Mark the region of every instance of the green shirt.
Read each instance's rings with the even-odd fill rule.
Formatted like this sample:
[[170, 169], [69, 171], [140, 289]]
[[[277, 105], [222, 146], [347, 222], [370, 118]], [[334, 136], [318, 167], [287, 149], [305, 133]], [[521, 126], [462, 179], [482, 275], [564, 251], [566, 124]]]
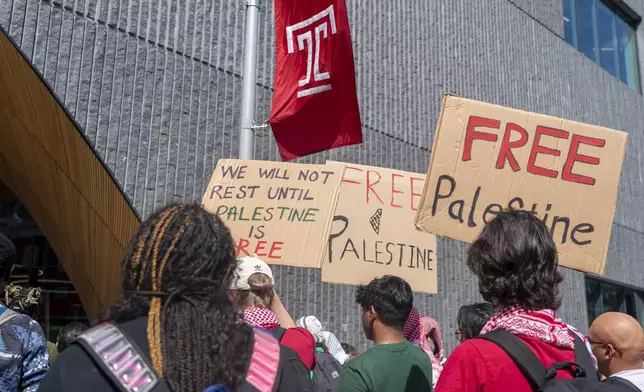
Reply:
[[383, 344], [377, 345], [350, 361], [344, 366], [340, 379], [339, 392], [432, 392], [432, 366], [428, 355], [418, 347], [405, 340], [396, 344]]

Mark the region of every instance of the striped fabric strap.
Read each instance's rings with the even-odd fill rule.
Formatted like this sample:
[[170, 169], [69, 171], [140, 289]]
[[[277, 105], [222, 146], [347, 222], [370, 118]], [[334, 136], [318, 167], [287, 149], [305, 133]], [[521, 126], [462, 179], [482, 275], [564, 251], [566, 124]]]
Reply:
[[271, 392], [277, 379], [280, 357], [280, 350], [279, 343], [269, 332], [262, 329], [254, 328], [254, 344], [253, 351], [248, 371], [246, 377], [246, 381], [260, 392]]
[[141, 356], [137, 350], [116, 326], [106, 323], [88, 330], [78, 337], [83, 346], [92, 351], [101, 362], [104, 368], [109, 371], [113, 379], [117, 381], [121, 390], [131, 392], [150, 392], [158, 383], [158, 379], [155, 373]]

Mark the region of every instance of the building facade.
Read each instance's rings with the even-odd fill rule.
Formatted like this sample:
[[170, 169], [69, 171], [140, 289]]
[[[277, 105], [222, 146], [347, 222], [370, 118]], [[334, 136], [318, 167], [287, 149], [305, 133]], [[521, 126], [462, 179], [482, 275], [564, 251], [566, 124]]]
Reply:
[[[639, 70], [644, 60], [644, 31], [638, 22], [644, 14], [644, 0], [538, 0], [403, 0], [347, 0], [355, 54], [357, 86], [365, 141], [362, 145], [344, 148], [301, 159], [302, 163], [323, 163], [329, 159], [424, 173], [427, 169], [433, 136], [443, 94], [449, 92], [460, 96], [626, 131], [629, 135], [605, 277], [592, 278], [564, 268], [562, 319], [585, 330], [596, 313], [613, 309], [631, 312], [644, 322], [644, 268], [644, 212], [638, 206], [644, 205], [644, 100]], [[141, 217], [168, 203], [200, 201], [216, 161], [237, 155], [245, 4], [244, 0], [186, 0], [181, 2], [153, 0], [0, 0], [0, 25], [62, 103]], [[292, 316], [315, 315], [342, 340], [364, 347], [360, 312], [354, 301], [355, 287], [320, 283], [320, 270], [276, 266], [277, 288]], [[467, 244], [439, 238], [438, 295], [416, 295], [418, 309], [440, 320], [448, 350], [455, 346], [455, 317], [460, 306], [480, 300], [476, 285], [464, 262]], [[262, 0], [257, 90], [257, 123], [268, 118], [272, 96], [274, 62], [273, 4]], [[279, 155], [269, 129], [256, 130], [255, 159], [278, 160]]]

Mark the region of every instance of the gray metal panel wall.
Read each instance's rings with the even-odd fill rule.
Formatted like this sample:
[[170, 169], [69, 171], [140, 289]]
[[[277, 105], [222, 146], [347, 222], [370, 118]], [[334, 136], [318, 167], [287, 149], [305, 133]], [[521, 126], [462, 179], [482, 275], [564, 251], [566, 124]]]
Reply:
[[[644, 181], [641, 174], [644, 146], [644, 99], [562, 40], [561, 0], [485, 0], [347, 0], [354, 43], [358, 91], [366, 143], [305, 158], [301, 162], [322, 162], [329, 159], [426, 172], [433, 131], [443, 92], [628, 131], [630, 136], [605, 277], [644, 288], [640, 255], [644, 254]], [[199, 201], [217, 158], [236, 156], [244, 16], [242, 0], [189, 0], [183, 1], [129, 0], [0, 0], [0, 22], [71, 112], [143, 216], [166, 203]], [[319, 271], [286, 267], [276, 268], [279, 289], [293, 316], [315, 314], [342, 339], [363, 346], [359, 312], [353, 301], [355, 288], [320, 283]], [[463, 264], [466, 244], [440, 239], [439, 295], [418, 295], [415, 300], [422, 312], [433, 315], [442, 323], [448, 349], [454, 348], [454, 318], [460, 305], [479, 300], [474, 280]], [[257, 119], [267, 119], [270, 108], [274, 61], [274, 41], [272, 3], [266, 0], [261, 14]], [[565, 269], [564, 302], [560, 316], [585, 330], [587, 321], [583, 274]], [[279, 159], [270, 131], [257, 131], [256, 154], [258, 159]], [[643, 0], [626, 1], [638, 12], [644, 12]]]

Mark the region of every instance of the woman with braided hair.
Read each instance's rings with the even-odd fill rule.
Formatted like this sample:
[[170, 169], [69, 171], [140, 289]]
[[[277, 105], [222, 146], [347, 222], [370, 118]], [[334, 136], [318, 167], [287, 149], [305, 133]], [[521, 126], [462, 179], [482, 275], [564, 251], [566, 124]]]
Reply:
[[[200, 392], [215, 385], [217, 390], [242, 391], [257, 391], [246, 377], [250, 362], [255, 358], [253, 348], [257, 343], [258, 335], [252, 328], [241, 321], [228, 297], [228, 291], [235, 267], [235, 247], [229, 231], [220, 219], [197, 205], [172, 205], [157, 212], [144, 222], [133, 239], [125, 257], [123, 268], [123, 294], [109, 314], [110, 325], [115, 326], [136, 347], [159, 378], [163, 380], [164, 388], [151, 391]], [[128, 390], [115, 387], [129, 375], [119, 378], [103, 367], [100, 361], [102, 354], [94, 357], [84, 342], [90, 342], [103, 325], [89, 331], [62, 353], [41, 385], [40, 391], [90, 391], [94, 392]], [[297, 363], [284, 360], [289, 356], [297, 358], [296, 354], [281, 347], [278, 351], [279, 370], [273, 390], [283, 390], [281, 378], [287, 377], [297, 382]], [[302, 378], [306, 383], [308, 372], [300, 361]], [[115, 368], [124, 364], [126, 360], [113, 364]]]

